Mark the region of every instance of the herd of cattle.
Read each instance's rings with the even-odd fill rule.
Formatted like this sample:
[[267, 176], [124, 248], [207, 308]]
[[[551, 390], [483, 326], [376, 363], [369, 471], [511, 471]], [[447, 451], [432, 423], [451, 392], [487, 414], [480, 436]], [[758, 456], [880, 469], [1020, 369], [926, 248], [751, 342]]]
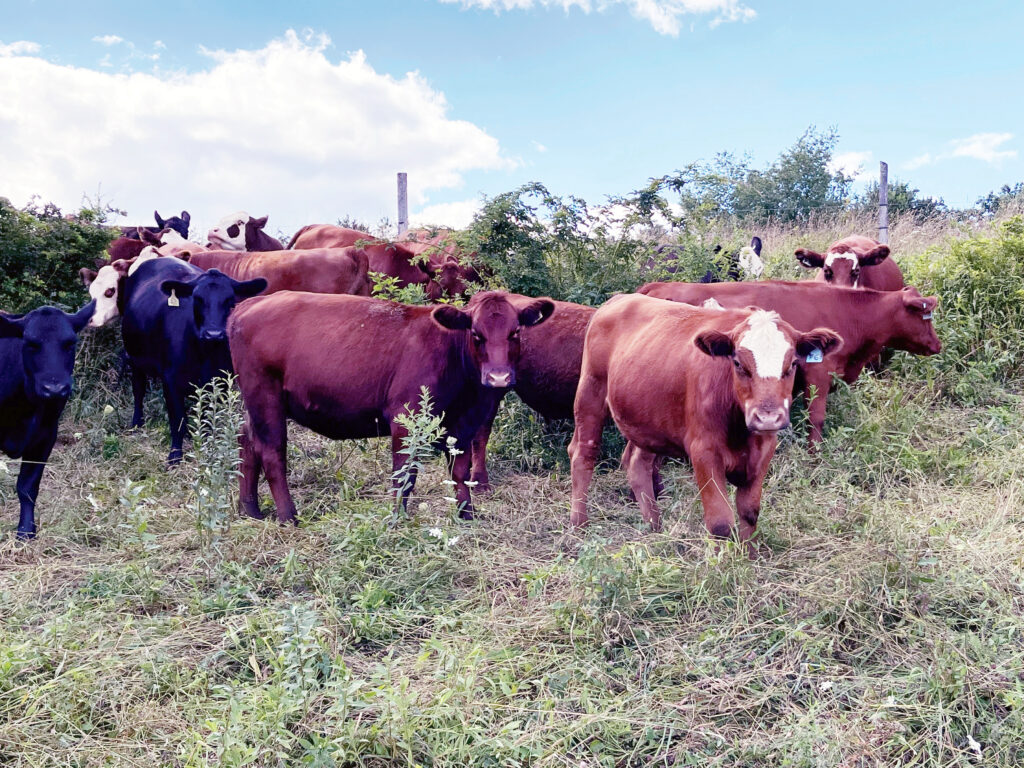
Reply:
[[[610, 418], [628, 441], [621, 461], [646, 522], [659, 529], [660, 464], [666, 456], [690, 459], [710, 534], [745, 541], [756, 531], [763, 481], [795, 396], [803, 394], [808, 405], [811, 448], [820, 440], [833, 375], [851, 384], [887, 347], [927, 356], [942, 349], [931, 320], [937, 300], [906, 286], [887, 246], [857, 235], [833, 243], [824, 255], [800, 248], [795, 257], [817, 275], [808, 281], [751, 281], [653, 282], [596, 307], [481, 289], [462, 307], [447, 303], [417, 307], [370, 297], [371, 283], [383, 273], [400, 286], [419, 285], [432, 300], [463, 295], [484, 279], [481, 270], [449, 243], [446, 232], [417, 232], [395, 243], [334, 225], [311, 225], [300, 230], [286, 247], [263, 231], [267, 220], [239, 212], [209, 230], [205, 246], [188, 240], [189, 214], [184, 212], [151, 228], [131, 228], [108, 247], [109, 261], [80, 272], [92, 300], [74, 315], [47, 306], [18, 316], [0, 314], [0, 450], [22, 461], [16, 488], [20, 504], [19, 538], [36, 536], [35, 505], [43, 470], [56, 440], [58, 419], [71, 392], [76, 337], [88, 325], [101, 326], [119, 316], [134, 400], [133, 426], [143, 425], [143, 401], [149, 379], [162, 382], [170, 430], [170, 464], [180, 462], [188, 423], [186, 404], [189, 393], [223, 371], [235, 372], [246, 412], [241, 438], [241, 512], [260, 519], [258, 479], [265, 474], [280, 522], [298, 521], [287, 482], [286, 449], [288, 419], [332, 439], [391, 437], [395, 473], [409, 460], [402, 450], [407, 431], [398, 417], [419, 402], [422, 387], [428, 388], [449, 440], [444, 443], [462, 518], [473, 517], [470, 488], [489, 489], [485, 449], [501, 399], [510, 389], [546, 419], [576, 419], [570, 450], [572, 477], [571, 523], [581, 525], [587, 521], [587, 494], [605, 425]], [[736, 278], [761, 276], [761, 241], [732, 256]], [[734, 515], [726, 484], [736, 486]]]

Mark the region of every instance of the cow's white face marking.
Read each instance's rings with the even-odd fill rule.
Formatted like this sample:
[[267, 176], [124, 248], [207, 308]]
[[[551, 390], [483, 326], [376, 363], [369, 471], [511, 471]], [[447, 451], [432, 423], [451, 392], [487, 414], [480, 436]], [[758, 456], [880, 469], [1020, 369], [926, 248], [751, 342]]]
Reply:
[[825, 262], [825, 266], [832, 267], [835, 261], [840, 260], [848, 260], [852, 262], [856, 265], [857, 261], [856, 255], [851, 253], [846, 252], [842, 253], [830, 252], [826, 254]]
[[702, 307], [706, 309], [720, 310], [724, 311], [725, 308], [714, 298], [709, 298], [703, 302]]
[[[213, 228], [208, 233], [208, 241], [219, 249], [245, 251], [245, 226], [251, 217], [245, 211], [240, 211], [225, 217]], [[233, 236], [229, 232], [236, 232]]]
[[754, 359], [756, 373], [763, 378], [781, 378], [786, 354], [791, 349], [791, 345], [776, 324], [780, 318], [777, 313], [757, 309], [748, 320], [749, 328], [740, 339], [739, 347], [750, 350]]
[[751, 246], [744, 246], [739, 253], [738, 261], [741, 268], [745, 273], [755, 278], [760, 278], [764, 271], [764, 264], [762, 260]]
[[176, 231], [174, 230], [169, 230], [162, 235], [161, 240], [161, 245], [178, 245], [185, 244], [189, 242]]
[[784, 410], [788, 410], [790, 406], [790, 402], [789, 398], [784, 398]]
[[91, 327], [101, 327], [118, 316], [117, 297], [121, 275], [112, 267], [108, 265], [100, 268], [97, 273], [96, 277], [89, 286], [88, 290], [90, 297], [96, 301], [95, 311], [87, 324]]

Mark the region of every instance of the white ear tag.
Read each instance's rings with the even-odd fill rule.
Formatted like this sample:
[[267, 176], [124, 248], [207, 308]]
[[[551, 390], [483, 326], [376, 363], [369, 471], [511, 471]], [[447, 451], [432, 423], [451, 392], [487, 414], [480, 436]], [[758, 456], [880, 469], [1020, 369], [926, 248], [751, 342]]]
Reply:
[[178, 298], [177, 298], [175, 289], [172, 289], [171, 293], [167, 301], [167, 305], [171, 307], [177, 307], [181, 304]]
[[814, 348], [808, 355], [805, 360], [806, 363], [821, 363], [823, 360], [823, 353], [821, 349]]
[[929, 312], [929, 313], [922, 315], [922, 319], [927, 320], [931, 320], [933, 316], [933, 312]]

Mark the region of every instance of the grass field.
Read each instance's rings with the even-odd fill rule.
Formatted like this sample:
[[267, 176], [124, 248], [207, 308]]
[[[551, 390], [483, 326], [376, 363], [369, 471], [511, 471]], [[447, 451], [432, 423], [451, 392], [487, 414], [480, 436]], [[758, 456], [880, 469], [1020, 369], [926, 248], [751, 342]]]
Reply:
[[[952, 395], [948, 381], [956, 359], [906, 360], [901, 352], [890, 369], [836, 394], [820, 455], [805, 452], [800, 417], [780, 449], [766, 484], [758, 558], [707, 541], [689, 467], [669, 465], [662, 535], [646, 532], [614, 461], [595, 480], [590, 529], [569, 530], [566, 431], [546, 429], [512, 406], [495, 431], [492, 496], [479, 500], [477, 521], [458, 522], [437, 460], [421, 476], [409, 519], [392, 520], [388, 493], [390, 454], [384, 441], [333, 443], [292, 427], [290, 480], [305, 524], [299, 530], [238, 518], [219, 536], [196, 526], [194, 461], [168, 473], [161, 401], [150, 398], [148, 430], [127, 434], [128, 401], [110, 372], [93, 378], [87, 396], [69, 408], [40, 496], [41, 535], [35, 543], [0, 542], [0, 763], [15, 766], [284, 766], [1024, 766], [1024, 414], [1015, 384], [993, 385], [983, 399]], [[0, 494], [6, 519], [14, 520], [16, 461], [0, 465]], [[914, 250], [947, 249], [951, 231], [941, 227]], [[779, 232], [765, 244], [780, 254], [791, 236]]]

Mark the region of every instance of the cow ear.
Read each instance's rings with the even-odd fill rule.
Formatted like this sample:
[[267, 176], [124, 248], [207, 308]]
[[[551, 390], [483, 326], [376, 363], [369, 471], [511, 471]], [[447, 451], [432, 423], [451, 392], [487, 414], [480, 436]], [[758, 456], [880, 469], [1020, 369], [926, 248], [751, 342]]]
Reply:
[[151, 232], [150, 230], [140, 228], [139, 232], [141, 240], [151, 245], [162, 245], [160, 234]]
[[87, 268], [81, 268], [78, 274], [84, 286], [88, 288], [96, 278], [98, 273], [94, 270]]
[[760, 238], [754, 235], [751, 240], [750, 246], [756, 255], [760, 257], [762, 249], [762, 242]]
[[0, 315], [0, 338], [21, 338], [24, 330], [19, 318]]
[[233, 288], [236, 297], [243, 298], [249, 298], [257, 295], [263, 291], [268, 287], [268, 282], [265, 278], [259, 277], [247, 281], [241, 282], [234, 281]]
[[183, 210], [180, 217], [182, 221], [186, 224], [186, 227], [190, 222], [190, 215], [188, 211]]
[[268, 219], [266, 215], [262, 217], [257, 219], [257, 218], [250, 217], [250, 223], [258, 229], [262, 229], [266, 226]]
[[120, 259], [113, 262], [109, 265], [121, 276], [124, 277], [128, 272], [131, 266], [135, 262], [135, 258], [130, 259]]
[[902, 296], [904, 305], [909, 311], [921, 314], [927, 314], [932, 312], [936, 307], [938, 303], [938, 299], [936, 296], [926, 297], [921, 296], [915, 289], [911, 290], [903, 289]]
[[158, 211], [154, 211], [154, 218], [157, 225], [160, 229], [164, 228], [166, 221], [159, 215]]
[[861, 267], [872, 266], [878, 265], [890, 255], [890, 248], [886, 245], [881, 245], [858, 257], [858, 262]]
[[71, 314], [65, 313], [73, 328], [76, 334], [80, 332], [87, 324], [93, 315], [96, 305], [96, 300], [92, 300], [75, 313]]
[[830, 329], [824, 328], [818, 328], [800, 335], [796, 342], [795, 347], [797, 354], [802, 358], [806, 358], [816, 350], [820, 350], [823, 356], [840, 350], [844, 343], [842, 337]]
[[534, 326], [539, 324], [551, 316], [555, 309], [555, 303], [549, 299], [537, 299], [519, 310], [518, 317], [518, 321], [521, 326]]
[[191, 296], [193, 289], [192, 283], [174, 280], [167, 280], [162, 282], [160, 288], [165, 295], [170, 296], [173, 291], [178, 298]]
[[449, 305], [441, 305], [433, 310], [431, 313], [433, 320], [442, 327], [451, 330], [469, 330], [472, 326], [472, 318], [468, 313]]
[[701, 333], [695, 338], [694, 342], [697, 347], [706, 354], [713, 357], [718, 356], [731, 356], [734, 352], [734, 345], [732, 339], [726, 334], [717, 330], [709, 330]]
[[802, 248], [795, 250], [795, 255], [798, 261], [806, 268], [819, 268], [824, 267], [825, 259], [822, 254]]

